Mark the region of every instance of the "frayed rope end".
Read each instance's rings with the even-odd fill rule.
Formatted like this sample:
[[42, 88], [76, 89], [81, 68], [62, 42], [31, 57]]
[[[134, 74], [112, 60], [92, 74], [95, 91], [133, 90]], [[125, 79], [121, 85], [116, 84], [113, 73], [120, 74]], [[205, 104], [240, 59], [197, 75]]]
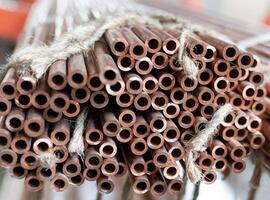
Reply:
[[55, 154], [51, 153], [43, 153], [45, 154], [41, 154], [39, 157], [39, 159], [43, 166], [49, 168], [53, 168], [56, 164], [56, 162], [57, 158]]

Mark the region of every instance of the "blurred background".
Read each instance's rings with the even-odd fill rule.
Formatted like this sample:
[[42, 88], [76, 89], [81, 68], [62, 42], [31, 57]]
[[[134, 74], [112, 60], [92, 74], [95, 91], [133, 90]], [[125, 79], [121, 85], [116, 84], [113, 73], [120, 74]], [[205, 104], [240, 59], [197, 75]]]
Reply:
[[[169, 3], [180, 7], [184, 7], [195, 12], [203, 12], [217, 14], [222, 16], [252, 24], [264, 24], [270, 27], [270, 0], [258, 0], [254, 1], [240, 0], [163, 0]], [[6, 59], [12, 52], [16, 42], [16, 40], [22, 31], [28, 12], [35, 0], [0, 0], [0, 63], [4, 63]], [[85, 199], [89, 200], [94, 199], [118, 199], [114, 194], [101, 198], [100, 196], [96, 196], [95, 188], [95, 184], [87, 183], [78, 189], [70, 188], [67, 192], [63, 193], [48, 192], [41, 198], [40, 194], [30, 194], [23, 190], [23, 181], [15, 180], [5, 173], [5, 170], [0, 170], [0, 200], [7, 199], [15, 200], [18, 199], [32, 200], [37, 199]], [[223, 175], [220, 174], [217, 182], [211, 186], [209, 185], [201, 184], [198, 200], [212, 199], [227, 200], [238, 200], [247, 199], [247, 196], [249, 188], [249, 180], [252, 174], [254, 167], [250, 160], [247, 164], [247, 170], [240, 175], [229, 175], [225, 181], [223, 181]], [[270, 199], [270, 197], [266, 197], [265, 194], [268, 194], [270, 182], [268, 174], [264, 171], [262, 179], [261, 186], [258, 192], [257, 199]], [[192, 192], [185, 195], [185, 200], [192, 199], [193, 197]], [[194, 191], [195, 187], [192, 185], [188, 185], [188, 191]]]

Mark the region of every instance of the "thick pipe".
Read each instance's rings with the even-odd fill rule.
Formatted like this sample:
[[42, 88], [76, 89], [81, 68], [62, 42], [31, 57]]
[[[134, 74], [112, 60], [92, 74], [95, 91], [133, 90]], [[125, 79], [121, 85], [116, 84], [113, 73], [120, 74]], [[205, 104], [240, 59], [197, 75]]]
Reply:
[[180, 131], [176, 124], [171, 120], [167, 120], [167, 124], [166, 128], [162, 134], [164, 138], [164, 140], [169, 143], [170, 143], [178, 141], [178, 140], [180, 136]]
[[78, 115], [80, 112], [80, 104], [78, 102], [71, 100], [70, 99], [70, 103], [68, 108], [64, 111], [63, 110], [63, 114], [67, 117], [70, 118], [78, 116]]
[[31, 94], [17, 94], [15, 98], [15, 103], [17, 106], [18, 107], [22, 109], [27, 109], [31, 107], [32, 106], [33, 98]]
[[147, 75], [143, 77], [143, 91], [149, 94], [151, 94], [155, 93], [158, 89], [159, 88], [158, 81], [155, 77], [149, 74], [147, 74]]
[[143, 92], [139, 93], [141, 94], [136, 95], [136, 97], [134, 99], [134, 106], [137, 110], [142, 111], [148, 110], [151, 106], [151, 97], [147, 94], [149, 93]]
[[144, 116], [140, 115], [142, 114], [137, 114], [137, 119], [134, 125], [133, 126], [133, 132], [134, 136], [141, 138], [143, 138], [149, 135], [150, 131], [150, 127], [146, 120], [145, 120]]
[[15, 133], [17, 134], [13, 137], [11, 144], [11, 148], [15, 153], [19, 154], [23, 154], [28, 151], [30, 150], [31, 146], [31, 138], [24, 134], [25, 133], [20, 132], [19, 133]]
[[137, 72], [138, 73], [141, 75], [146, 75], [150, 74], [151, 70], [152, 72], [153, 67], [153, 63], [151, 59], [147, 57], [144, 57], [136, 61], [135, 65], [135, 69]]
[[164, 144], [164, 140], [163, 136], [159, 133], [151, 133], [147, 138], [147, 144], [150, 149], [157, 149], [161, 148]]
[[85, 152], [85, 158], [84, 163], [87, 168], [92, 169], [99, 169], [103, 162], [103, 159], [101, 155], [95, 147], [89, 147], [91, 148], [87, 148], [87, 150]]
[[13, 132], [17, 132], [23, 129], [24, 126], [25, 114], [23, 110], [16, 108], [12, 108], [12, 109], [7, 116], [5, 122], [5, 126], [9, 131]]
[[11, 110], [11, 107], [12, 105], [10, 101], [4, 98], [0, 98], [0, 116], [5, 116], [9, 114]]
[[103, 175], [111, 177], [111, 176], [115, 176], [117, 173], [119, 169], [119, 165], [116, 158], [112, 157], [114, 158], [108, 158], [104, 159], [100, 169], [101, 169], [101, 171]]
[[93, 92], [90, 98], [90, 103], [93, 107], [97, 109], [101, 109], [107, 106], [109, 102], [109, 97], [107, 93], [103, 91], [95, 91], [97, 92]]
[[[73, 88], [71, 91], [71, 97], [74, 101], [79, 103], [80, 104], [87, 103], [85, 102], [89, 101], [90, 97], [90, 89], [89, 91], [88, 87], [84, 87], [80, 88]], [[65, 110], [66, 110], [69, 108], [67, 107]]]
[[79, 174], [81, 170], [81, 166], [80, 161], [78, 155], [72, 155], [71, 157], [67, 159], [63, 165], [63, 171], [64, 175], [66, 175], [68, 177], [73, 177]]
[[16, 72], [14, 68], [10, 68], [6, 74], [0, 85], [0, 96], [1, 96], [8, 100], [14, 99], [16, 94], [16, 85], [17, 79]]
[[[128, 54], [122, 56], [117, 58], [117, 65], [119, 69], [123, 72], [127, 72], [132, 70], [134, 68], [135, 64], [135, 59]], [[141, 58], [140, 60], [145, 60], [145, 58]], [[136, 64], [137, 66], [137, 62], [139, 64], [137, 60]], [[136, 70], [138, 71], [137, 68]]]
[[69, 106], [69, 100], [70, 102], [68, 95], [63, 92], [56, 91], [52, 91], [50, 102], [50, 108], [54, 110], [56, 112], [62, 112], [66, 110]]
[[67, 119], [62, 119], [54, 125], [50, 134], [50, 138], [53, 144], [56, 145], [66, 145], [70, 140], [70, 124]]
[[147, 120], [149, 124], [150, 128], [153, 132], [157, 132], [161, 133], [162, 132], [166, 129], [167, 123], [167, 122], [163, 115], [158, 111], [149, 111], [147, 115]]
[[66, 61], [64, 60], [59, 60], [55, 62], [51, 65], [48, 75], [48, 79], [47, 80], [49, 87], [53, 89], [54, 90], [61, 90], [65, 88], [67, 84], [67, 72]]
[[63, 112], [56, 112], [52, 109], [49, 107], [44, 110], [43, 111], [43, 117], [46, 121], [51, 123], [55, 123], [61, 120], [63, 114], [61, 113]]
[[44, 134], [45, 128], [45, 121], [40, 113], [36, 111], [32, 108], [27, 113], [26, 118], [24, 124], [24, 130], [27, 135], [31, 137], [38, 137]]

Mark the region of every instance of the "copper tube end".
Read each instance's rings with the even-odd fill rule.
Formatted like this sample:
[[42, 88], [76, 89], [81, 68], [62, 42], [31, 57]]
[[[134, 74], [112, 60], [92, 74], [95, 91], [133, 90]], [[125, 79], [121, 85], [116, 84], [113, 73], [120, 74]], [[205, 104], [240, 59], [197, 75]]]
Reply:
[[43, 91], [39, 90], [41, 91], [37, 91], [33, 93], [32, 98], [32, 103], [35, 108], [39, 109], [43, 109], [47, 108], [50, 104], [50, 96], [47, 92]]
[[213, 68], [213, 69], [216, 75], [217, 74], [219, 76], [224, 76], [228, 74], [230, 66], [230, 63], [227, 61], [222, 59], [218, 59], [215, 63], [214, 61]]
[[223, 93], [229, 91], [230, 83], [227, 79], [223, 77], [221, 77], [217, 78], [214, 82], [214, 88], [217, 93]]
[[97, 75], [99, 74], [91, 74], [93, 75], [89, 75], [89, 77], [87, 83], [88, 88], [92, 91], [99, 91], [103, 89], [104, 88], [104, 84], [101, 81], [99, 76]]
[[11, 102], [4, 98], [0, 98], [0, 116], [5, 116], [9, 114], [11, 110]]
[[102, 142], [102, 143], [99, 148], [99, 152], [102, 157], [107, 158], [111, 158], [115, 156], [117, 152], [117, 148], [115, 142], [110, 138], [106, 138], [106, 140]]
[[10, 131], [15, 132], [17, 132], [23, 129], [25, 117], [25, 115], [23, 111], [19, 109], [15, 108], [13, 108], [9, 113], [6, 118], [5, 123], [6, 128]]
[[256, 90], [256, 95], [254, 99], [257, 101], [261, 101], [267, 96], [267, 92], [265, 87], [261, 86], [262, 87], [258, 87], [256, 88], [257, 92]]
[[158, 91], [151, 95], [152, 103], [151, 101], [152, 107], [156, 110], [163, 110], [169, 102], [169, 100], [167, 96], [167, 95], [160, 91]]
[[262, 122], [261, 118], [260, 118], [253, 114], [249, 113], [248, 113], [250, 118], [249, 119], [248, 125], [247, 128], [250, 132], [255, 132], [259, 130], [261, 130]]
[[214, 97], [214, 92], [210, 89], [207, 87], [201, 86], [196, 89], [195, 93], [198, 99], [199, 103], [201, 103], [203, 105], [207, 105], [208, 103], [212, 103], [214, 99], [215, 95]]
[[91, 169], [97, 169], [101, 167], [99, 166], [101, 166], [103, 162], [103, 158], [102, 157], [96, 150], [97, 149], [91, 148], [87, 150], [86, 153], [85, 162], [84, 160], [86, 167], [87, 167]]
[[205, 152], [203, 152], [198, 159], [198, 164], [201, 169], [205, 170], [209, 170], [213, 167], [214, 161], [213, 157], [207, 153]]
[[126, 74], [125, 77], [126, 89], [129, 93], [134, 94], [140, 94], [142, 92], [143, 86], [143, 82], [140, 76], [139, 76], [135, 74]]
[[38, 176], [32, 175], [30, 174], [29, 176], [28, 174], [24, 181], [24, 185], [26, 189], [32, 192], [36, 192], [41, 190], [42, 188], [43, 190], [44, 185], [42, 181], [38, 178], [36, 177]]
[[102, 113], [104, 114], [101, 116], [102, 128], [104, 134], [110, 137], [116, 136], [120, 130], [120, 125], [119, 121], [118, 121], [113, 113], [109, 111], [107, 112], [107, 111]]
[[[11, 144], [12, 138], [12, 137], [11, 133], [7, 130], [6, 129], [0, 128], [0, 149], [2, 149], [9, 148]], [[3, 117], [2, 119], [4, 120]], [[1, 121], [1, 117], [0, 120]], [[0, 123], [1, 125], [1, 122]]]
[[30, 151], [26, 152], [21, 156], [20, 162], [21, 166], [27, 170], [32, 170], [38, 167], [39, 163], [38, 159], [36, 154]]
[[147, 144], [145, 140], [141, 138], [133, 138], [130, 142], [130, 146], [132, 153], [139, 156], [140, 155], [142, 155], [146, 153], [148, 149], [148, 148]]
[[166, 183], [162, 181], [157, 181], [153, 182], [153, 183], [150, 188], [150, 191], [153, 196], [160, 196], [166, 193], [167, 189]]
[[178, 141], [178, 140], [180, 136], [180, 131], [179, 129], [174, 122], [170, 120], [171, 121], [167, 121], [167, 124], [166, 128], [163, 133], [164, 140], [167, 142], [174, 142]]
[[115, 185], [113, 181], [108, 177], [102, 176], [100, 176], [97, 180], [97, 187], [99, 192], [102, 193], [107, 193], [105, 194], [111, 193], [114, 189]]
[[150, 160], [146, 161], [146, 163], [147, 169], [146, 174], [151, 175], [155, 174], [158, 170], [158, 169], [155, 165], [153, 161], [154, 160]]
[[236, 161], [231, 164], [231, 168], [234, 173], [240, 173], [244, 171], [246, 167], [246, 163], [242, 160], [238, 160], [240, 161]]
[[152, 63], [153, 63], [153, 67], [159, 70], [162, 69], [163, 69], [168, 65], [169, 61], [167, 54], [166, 54], [162, 52], [158, 52], [154, 54], [153, 55], [151, 59]]
[[254, 99], [257, 94], [255, 93], [257, 92], [254, 85], [250, 84], [249, 82], [243, 81], [239, 84], [238, 85], [237, 89], [240, 93], [241, 92], [242, 95], [244, 99], [250, 101]]
[[[87, 102], [90, 98], [90, 90], [86, 87], [82, 87], [84, 88], [80, 88], [72, 89], [71, 92], [71, 97], [74, 101], [79, 103], [82, 104]], [[70, 107], [68, 105], [65, 110], [66, 110]]]
[[263, 145], [265, 143], [265, 139], [264, 135], [260, 132], [256, 131], [256, 132], [251, 134], [248, 139], [249, 139], [250, 146], [254, 149], [260, 149]]
[[153, 157], [153, 161], [158, 168], [163, 168], [169, 165], [170, 161], [170, 157], [169, 154], [164, 147], [163, 148], [155, 150], [155, 153]]
[[176, 79], [179, 84], [184, 91], [189, 92], [195, 90], [196, 86], [197, 88], [198, 83], [197, 79], [192, 79], [185, 75], [184, 72], [180, 71], [182, 72], [177, 72], [176, 75]]
[[39, 138], [36, 140], [35, 141], [33, 144], [33, 151], [37, 154], [39, 155], [43, 153], [48, 152], [52, 149], [53, 145], [50, 139], [46, 137], [43, 137]]
[[56, 157], [56, 163], [62, 163], [67, 160], [68, 156], [69, 156], [67, 148], [64, 146], [54, 146], [52, 150], [52, 151]]
[[166, 129], [167, 123], [166, 119], [164, 117], [160, 112], [156, 111], [152, 112], [150, 112], [147, 114], [147, 118], [149, 123], [150, 128], [153, 132], [157, 132], [161, 133], [162, 132]]
[[104, 135], [101, 130], [94, 127], [90, 127], [90, 128], [86, 130], [85, 137], [86, 142], [91, 145], [97, 145], [101, 143], [104, 137]]
[[57, 173], [54, 178], [50, 181], [51, 184], [51, 188], [58, 192], [64, 191], [68, 188], [69, 184], [68, 178], [63, 174], [61, 173]]
[[232, 112], [233, 113], [229, 113], [222, 123], [222, 125], [226, 127], [231, 126], [233, 125], [235, 120], [236, 114]]
[[82, 185], [83, 184], [85, 180], [84, 176], [80, 173], [80, 174], [77, 175], [73, 177], [69, 177], [69, 180], [70, 184], [74, 185], [72, 186], [77, 186], [77, 187]]
[[144, 77], [143, 82], [143, 91], [149, 94], [151, 94], [155, 93], [158, 89], [159, 85], [158, 87], [158, 81], [155, 77], [151, 75], [148, 75]]
[[186, 99], [184, 101], [182, 105], [183, 109], [187, 111], [193, 112], [194, 111], [198, 108], [199, 104], [198, 99], [194, 96], [190, 94], [188, 94]]
[[227, 148], [224, 144], [224, 143], [219, 140], [213, 140], [213, 142], [211, 148], [211, 154], [213, 157], [213, 158], [217, 159], [221, 158], [225, 158], [228, 152]]
[[22, 179], [22, 178], [26, 177], [26, 176], [28, 172], [28, 171], [19, 164], [16, 164], [15, 166], [9, 169], [9, 171], [12, 177], [14, 177], [18, 179]]
[[173, 195], [178, 195], [182, 192], [184, 188], [184, 184], [182, 180], [179, 178], [172, 180], [169, 181], [168, 188], [168, 192]]
[[123, 92], [123, 93], [116, 96], [116, 101], [117, 105], [119, 105], [121, 107], [126, 108], [132, 105], [132, 104], [134, 100], [134, 96], [130, 94], [127, 92]]
[[244, 103], [244, 100], [241, 95], [239, 95], [235, 93], [232, 92], [228, 95], [230, 95], [230, 103], [234, 106], [241, 109], [244, 105], [245, 101]]
[[233, 126], [229, 126], [231, 127], [226, 127], [223, 129], [221, 131], [222, 138], [226, 141], [230, 141], [231, 139], [236, 137], [237, 131], [237, 129]]
[[136, 121], [136, 116], [134, 112], [135, 111], [133, 111], [130, 109], [122, 109], [122, 111], [121, 109], [118, 117], [118, 120], [121, 126], [125, 127], [129, 127], [133, 126], [133, 125]]
[[13, 151], [9, 149], [2, 149], [0, 152], [0, 166], [4, 168], [10, 168], [15, 166], [18, 158], [18, 155]]
[[166, 73], [164, 73], [160, 75], [159, 78], [158, 83], [160, 88], [165, 91], [171, 90], [175, 85], [175, 78], [172, 74]]
[[176, 38], [170, 37], [169, 37], [164, 41], [163, 42], [163, 48], [164, 52], [170, 55], [171, 55], [175, 54], [177, 50], [179, 47], [179, 42]]
[[134, 106], [137, 110], [142, 111], [148, 110], [151, 106], [151, 99], [149, 95], [145, 92], [143, 92], [137, 95], [136, 96], [134, 99]]
[[182, 160], [184, 158], [185, 152], [184, 148], [179, 142], [176, 142], [172, 143], [166, 143], [166, 145], [165, 145], [167, 149], [171, 159], [175, 161]]
[[187, 92], [186, 92], [182, 89], [180, 87], [176, 87], [172, 89], [170, 93], [170, 98], [173, 103], [178, 104], [182, 104], [187, 97]]
[[253, 63], [254, 63], [254, 59], [252, 55], [250, 54], [252, 53], [247, 52], [244, 52], [240, 53], [240, 54], [237, 59], [237, 63], [240, 68], [244, 68], [246, 69], [252, 67]]
[[17, 82], [16, 87], [18, 91], [22, 94], [28, 94], [33, 92], [36, 88], [36, 81], [33, 77], [29, 76], [23, 76], [25, 77], [20, 77]]
[[258, 86], [262, 85], [263, 81], [264, 81], [264, 77], [263, 73], [259, 72], [252, 71], [251, 73], [250, 71], [249, 77], [248, 79], [250, 83], [256, 85], [254, 86]]
[[262, 102], [254, 102], [252, 105], [251, 109], [255, 115], [262, 115], [266, 110], [266, 105]]
[[130, 164], [130, 170], [132, 174], [132, 175], [137, 176], [141, 176], [145, 174], [147, 169], [146, 163], [145, 162], [143, 158], [141, 157], [134, 157]]
[[85, 168], [84, 173], [83, 171], [83, 176], [84, 176], [86, 180], [91, 181], [97, 180], [100, 176], [101, 174], [100, 169], [95, 169]]
[[67, 159], [63, 166], [63, 173], [68, 177], [73, 177], [79, 174], [81, 170], [81, 166], [80, 161], [77, 155], [75, 155], [71, 156], [68, 160]]
[[31, 95], [29, 94], [18, 94], [15, 98], [15, 103], [19, 108], [26, 109], [31, 107], [32, 106], [32, 102], [33, 100]]
[[235, 118], [234, 126], [235, 124], [236, 128], [241, 129], [243, 129], [247, 127], [249, 122], [249, 116], [243, 112], [238, 112]]
[[109, 98], [107, 94], [103, 91], [95, 91], [97, 92], [93, 92], [90, 98], [90, 102], [93, 107], [99, 109], [101, 109], [107, 106], [109, 102]]
[[180, 139], [181, 144], [185, 145], [194, 137], [195, 133], [194, 132], [190, 130], [187, 130], [185, 131], [181, 134]]
[[11, 144], [11, 148], [14, 152], [18, 154], [22, 154], [30, 150], [31, 146], [31, 138], [30, 138], [22, 133], [17, 133], [12, 140]]
[[171, 57], [169, 60], [169, 65], [172, 70], [177, 71], [181, 71], [183, 69], [178, 60], [178, 55], [176, 54], [172, 56]]
[[114, 84], [110, 85], [108, 84], [105, 86], [106, 88], [107, 93], [113, 96], [116, 96], [123, 93], [125, 89], [125, 84], [123, 80], [121, 79], [120, 79]]
[[150, 128], [144, 117], [141, 115], [137, 115], [137, 120], [134, 125], [133, 128], [133, 133], [136, 137], [143, 138], [150, 134]]
[[80, 112], [80, 105], [79, 103], [72, 100], [70, 100], [70, 103], [68, 108], [66, 109], [68, 110], [63, 111], [63, 114], [67, 117], [71, 118], [77, 116]]
[[141, 75], [146, 75], [151, 73], [149, 72], [151, 72], [153, 68], [153, 64], [151, 60], [147, 57], [143, 57], [145, 58], [142, 58], [136, 61], [135, 66], [135, 70]]
[[66, 94], [59, 92], [54, 91], [52, 95], [50, 101], [50, 108], [56, 112], [61, 112], [66, 110], [69, 106], [69, 98]]
[[[132, 70], [134, 68], [135, 62], [134, 58], [133, 58], [129, 55], [128, 54], [117, 58], [117, 65], [120, 70], [124, 72], [126, 72]], [[137, 63], [136, 64], [137, 66]]]
[[163, 174], [165, 178], [169, 180], [173, 180], [177, 178], [179, 175], [179, 169], [176, 164], [172, 163], [170, 164], [163, 169]]
[[202, 85], [208, 85], [212, 80], [214, 76], [212, 71], [210, 69], [206, 68], [205, 70], [200, 72], [197, 78], [198, 79], [198, 83]]
[[103, 175], [108, 176], [115, 176], [117, 173], [119, 169], [119, 166], [117, 160], [114, 158], [106, 158], [108, 159], [104, 159], [102, 164], [101, 167], [101, 171]]
[[224, 46], [222, 56], [223, 54], [223, 58], [228, 61], [233, 61], [237, 59], [235, 58], [237, 58], [239, 54], [239, 50], [238, 49], [235, 45], [230, 44], [226, 44], [228, 45]]
[[187, 111], [183, 111], [185, 112], [181, 112], [179, 118], [178, 117], [178, 122], [179, 126], [185, 129], [192, 127], [195, 121], [195, 117], [194, 116], [191, 112]]
[[240, 142], [234, 139], [233, 139], [229, 141], [228, 144], [229, 145], [228, 148], [230, 155], [230, 156], [234, 161], [238, 161], [242, 159], [246, 156], [246, 151], [244, 147], [242, 146]]
[[50, 108], [45, 108], [47, 109], [43, 110], [43, 116], [45, 120], [51, 123], [55, 123], [59, 121], [62, 117], [62, 112], [56, 112], [52, 109], [49, 107]]
[[220, 158], [215, 160], [214, 161], [213, 167], [216, 171], [223, 172], [227, 169], [228, 165], [227, 160], [224, 158]]
[[48, 85], [51, 86], [49, 87], [55, 90], [61, 90], [65, 88], [67, 84], [67, 76], [66, 61], [64, 60], [59, 60], [52, 64], [52, 65], [50, 68], [47, 81], [48, 81]]
[[56, 167], [50, 167], [50, 168], [42, 166], [40, 166], [36, 169], [36, 172], [38, 179], [45, 181], [43, 180], [50, 180], [55, 176], [56, 172]]
[[58, 145], [65, 145], [69, 142], [70, 138], [70, 125], [68, 121], [64, 119], [63, 119], [60, 121], [54, 126], [50, 135], [51, 140], [53, 144]]
[[130, 141], [133, 137], [133, 133], [131, 128], [126, 127], [122, 127], [119, 132], [116, 136], [117, 140], [122, 143], [126, 143]]
[[133, 187], [132, 185], [133, 191], [137, 194], [144, 194], [149, 191], [150, 185], [148, 178], [145, 176], [139, 176], [141, 177], [136, 177], [134, 178]]
[[148, 136], [147, 140], [147, 144], [149, 148], [153, 149], [157, 149], [161, 148], [164, 144], [164, 139], [160, 133], [152, 133]]
[[16, 95], [16, 82], [17, 78], [16, 76], [16, 72], [14, 68], [10, 68], [6, 74], [0, 85], [0, 96], [8, 100], [14, 99]]
[[203, 176], [202, 181], [207, 184], [211, 184], [215, 182], [217, 178], [217, 176], [215, 172], [211, 171], [207, 172], [204, 172]]
[[27, 113], [25, 122], [24, 123], [24, 130], [27, 135], [31, 137], [37, 137], [42, 135], [43, 133], [44, 135], [45, 127], [45, 122], [41, 114], [33, 109], [30, 109]]
[[226, 94], [220, 93], [219, 93], [214, 97], [213, 104], [216, 106], [221, 106], [227, 104], [229, 102], [229, 98]]

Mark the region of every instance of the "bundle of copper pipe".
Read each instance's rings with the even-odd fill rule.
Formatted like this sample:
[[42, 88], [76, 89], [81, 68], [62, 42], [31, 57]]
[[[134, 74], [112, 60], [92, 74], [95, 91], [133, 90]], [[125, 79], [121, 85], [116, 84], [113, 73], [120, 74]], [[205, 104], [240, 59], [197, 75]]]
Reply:
[[[96, 181], [98, 189], [101, 193], [111, 193], [116, 186], [113, 177], [128, 174], [135, 193], [142, 194], [149, 192], [156, 197], [167, 192], [174, 195], [183, 191], [183, 176], [185, 168], [185, 146], [200, 130], [204, 129], [208, 122], [219, 107], [230, 102], [236, 110], [229, 114], [219, 128], [219, 133], [205, 152], [201, 153], [196, 161], [203, 174], [203, 183], [213, 183], [216, 179], [216, 172], [224, 172], [230, 170], [235, 173], [241, 173], [245, 168], [245, 158], [264, 144], [265, 136], [260, 132], [261, 120], [260, 116], [267, 108], [264, 99], [266, 92], [262, 86], [264, 75], [256, 70], [259, 64], [258, 60], [251, 53], [240, 50], [234, 45], [208, 35], [190, 35], [187, 41], [186, 50], [191, 58], [198, 64], [199, 73], [196, 79], [189, 78], [185, 73], [177, 56], [179, 45], [178, 37], [181, 33], [174, 30], [165, 30], [149, 25], [134, 24], [108, 29], [99, 41], [84, 54], [76, 54], [65, 60], [59, 60], [52, 64], [46, 75], [38, 82], [27, 72], [22, 76], [17, 76], [15, 69], [9, 69], [0, 85], [0, 147], [0, 167], [9, 168], [13, 177], [24, 178], [26, 188], [31, 191], [41, 190], [44, 186], [44, 182], [50, 182], [52, 188], [58, 191], [63, 191], [70, 185], [80, 186], [85, 181]], [[60, 36], [55, 33], [68, 31], [81, 22], [75, 18], [64, 17], [61, 26], [57, 23], [38, 23], [27, 36], [21, 38], [20, 47], [42, 43], [51, 43]], [[84, 123], [84, 157], [68, 152], [68, 145], [74, 134], [77, 119], [85, 107], [90, 108]], [[47, 167], [39, 158], [46, 153], [55, 154], [57, 164]]]

